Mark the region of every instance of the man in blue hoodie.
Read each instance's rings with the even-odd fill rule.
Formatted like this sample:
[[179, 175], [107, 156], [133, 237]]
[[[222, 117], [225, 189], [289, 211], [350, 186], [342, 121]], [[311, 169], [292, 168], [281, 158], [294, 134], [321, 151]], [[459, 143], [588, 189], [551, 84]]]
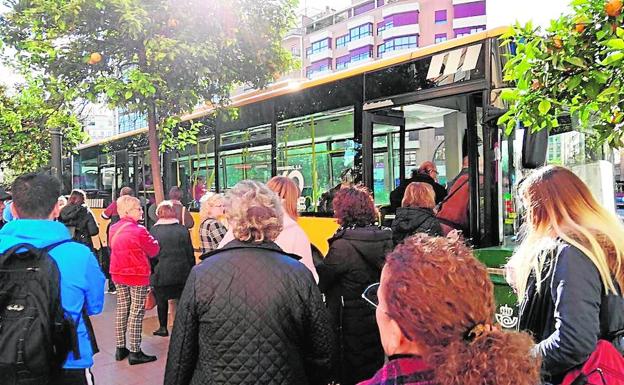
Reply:
[[[85, 385], [93, 383], [93, 376], [90, 370], [93, 364], [93, 347], [95, 343], [85, 320], [81, 313], [84, 306], [89, 315], [99, 314], [103, 308], [105, 278], [92, 252], [84, 245], [74, 242], [67, 242], [54, 248], [48, 253], [56, 261], [60, 274], [61, 302], [66, 314], [71, 316], [77, 324], [77, 329], [80, 358], [76, 359], [71, 351], [64, 365], [61, 376], [53, 381], [52, 385]], [[19, 176], [12, 185], [12, 199], [11, 212], [16, 219], [6, 224], [0, 231], [0, 254], [17, 244], [27, 243], [40, 248], [71, 238], [68, 230], [62, 223], [54, 221], [60, 212], [57, 199], [61, 192], [60, 182], [52, 176], [32, 173]]]

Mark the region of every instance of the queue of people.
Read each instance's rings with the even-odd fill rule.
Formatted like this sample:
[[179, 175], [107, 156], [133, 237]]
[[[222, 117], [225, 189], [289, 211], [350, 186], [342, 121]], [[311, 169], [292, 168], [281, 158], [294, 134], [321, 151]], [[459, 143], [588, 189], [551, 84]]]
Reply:
[[[436, 189], [428, 182], [407, 183], [391, 229], [378, 226], [379, 212], [368, 189], [349, 184], [334, 190], [331, 205], [339, 229], [329, 240], [329, 252], [320, 263], [313, 263], [310, 241], [297, 222], [298, 185], [286, 177], [274, 177], [266, 184], [243, 180], [224, 195], [208, 193], [200, 199], [201, 262], [197, 265], [185, 217], [176, 200], [163, 201], [153, 210], [157, 220], [149, 231], [139, 223], [144, 216], [138, 199], [127, 193], [114, 202], [119, 220], [109, 228], [108, 243], [111, 250], [110, 277], [117, 287], [115, 332], [117, 360], [133, 365], [156, 361], [157, 357], [141, 349], [141, 333], [147, 296], [155, 295], [159, 325], [154, 335], [168, 337], [170, 320], [174, 318], [164, 379], [166, 385], [206, 384], [301, 384], [382, 385], [393, 384], [494, 385], [563, 383], [602, 348], [624, 352], [624, 300], [620, 292], [624, 284], [624, 226], [596, 201], [586, 185], [568, 169], [549, 166], [536, 171], [523, 181], [519, 192], [526, 208], [525, 236], [507, 266], [507, 276], [520, 298], [520, 327], [518, 332], [503, 331], [494, 322], [494, 290], [487, 271], [456, 231], [444, 236], [443, 224], [435, 215]], [[54, 384], [90, 384], [96, 336], [89, 327], [89, 316], [102, 311], [104, 278], [90, 246], [75, 238], [80, 222], [89, 233], [89, 220], [70, 222], [64, 212], [90, 213], [79, 190], [71, 195], [67, 206], [61, 210], [56, 180], [47, 176], [31, 174], [18, 178], [12, 188], [10, 210], [14, 219], [0, 228], [0, 254], [17, 252], [10, 247], [27, 241], [37, 247], [55, 247], [48, 253], [58, 264], [61, 286], [61, 301], [66, 313], [76, 321], [80, 359], [70, 352], [61, 373], [48, 382]], [[44, 184], [51, 194], [35, 194]], [[74, 225], [74, 243], [54, 245], [71, 240]], [[70, 258], [82, 258], [83, 262], [69, 262]]]

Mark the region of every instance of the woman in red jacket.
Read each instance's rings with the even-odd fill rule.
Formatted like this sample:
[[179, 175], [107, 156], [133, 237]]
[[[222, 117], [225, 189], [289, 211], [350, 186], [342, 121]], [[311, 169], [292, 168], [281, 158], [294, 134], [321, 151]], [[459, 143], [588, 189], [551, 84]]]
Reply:
[[[142, 323], [145, 310], [144, 306], [149, 287], [150, 267], [149, 258], [155, 257], [159, 252], [160, 248], [158, 243], [145, 228], [137, 223], [143, 216], [143, 211], [138, 199], [131, 196], [121, 196], [117, 201], [117, 208], [120, 218], [119, 222], [110, 227], [109, 240], [109, 245], [111, 249], [111, 258], [110, 273], [113, 281], [117, 287], [116, 332], [116, 360], [120, 361], [129, 356], [130, 365], [140, 364], [157, 360], [155, 356], [146, 355], [140, 350]], [[129, 349], [126, 348], [126, 332], [129, 328]]]

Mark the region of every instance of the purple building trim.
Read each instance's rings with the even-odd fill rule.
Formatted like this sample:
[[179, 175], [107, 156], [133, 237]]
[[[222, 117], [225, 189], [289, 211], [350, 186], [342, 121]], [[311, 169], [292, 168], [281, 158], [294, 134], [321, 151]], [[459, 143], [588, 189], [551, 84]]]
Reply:
[[447, 34], [445, 33], [441, 33], [443, 34], [435, 34], [435, 38], [437, 39], [438, 38], [446, 38], [447, 36]]
[[463, 18], [484, 15], [486, 14], [486, 1], [479, 1], [475, 2], [467, 3], [456, 5], [454, 5], [454, 16], [457, 20], [457, 18]]
[[350, 62], [351, 58], [351, 55], [347, 55], [343, 56], [336, 58], [336, 66], [338, 66], [340, 64], [342, 64]]
[[364, 4], [356, 8], [354, 8], [354, 16], [356, 16], [364, 13], [374, 9], [375, 7], [375, 1], [371, 1], [371, 2]]
[[364, 53], [369, 53], [372, 48], [371, 44], [366, 46], [362, 47], [349, 51], [351, 56], [356, 56], [361, 54]]
[[308, 70], [317, 70], [322, 67], [326, 65], [327, 66], [331, 69], [332, 59], [330, 58], [326, 58], [328, 59], [323, 59], [319, 61], [312, 63], [311, 64], [308, 68]]
[[442, 21], [446, 21], [447, 19], [447, 10], [437, 10], [439, 11], [435, 11], [435, 21], [437, 22]]
[[485, 25], [480, 25], [482, 26], [477, 26], [467, 27], [455, 29], [454, 30], [456, 36], [460, 34], [469, 34], [474, 29], [480, 29], [485, 30]]
[[419, 13], [418, 11], [414, 11], [412, 12], [407, 12], [393, 15], [393, 26], [396, 27], [400, 26], [418, 24]]
[[379, 7], [383, 6], [385, 2], [383, 1], [385, 0], [377, 0], [377, 7]]

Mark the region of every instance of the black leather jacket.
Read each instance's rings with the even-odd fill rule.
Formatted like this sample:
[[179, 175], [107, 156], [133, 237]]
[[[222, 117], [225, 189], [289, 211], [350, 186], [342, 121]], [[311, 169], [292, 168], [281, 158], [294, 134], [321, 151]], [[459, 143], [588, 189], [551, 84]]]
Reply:
[[181, 297], [169, 349], [164, 385], [194, 384], [278, 384], [291, 385], [326, 384], [332, 358], [333, 338], [326, 309], [312, 274], [296, 257], [285, 253], [274, 243], [255, 244], [234, 240], [221, 249], [215, 251], [192, 270]]

